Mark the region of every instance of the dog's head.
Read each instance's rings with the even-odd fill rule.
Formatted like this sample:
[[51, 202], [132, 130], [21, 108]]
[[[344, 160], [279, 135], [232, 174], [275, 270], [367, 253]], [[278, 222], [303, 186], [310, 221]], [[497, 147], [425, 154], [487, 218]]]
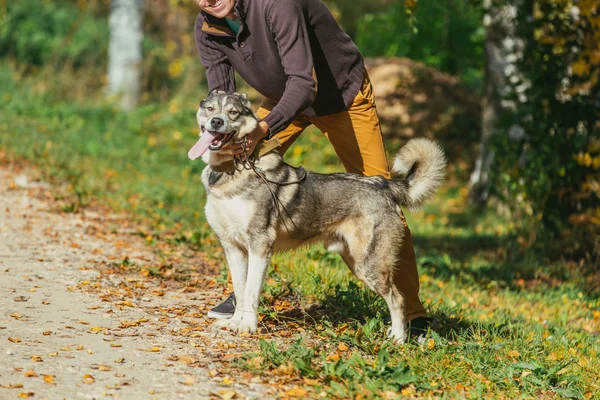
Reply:
[[229, 94], [223, 91], [214, 90], [200, 104], [197, 114], [197, 120], [200, 127], [200, 138], [188, 153], [188, 157], [193, 160], [200, 156], [207, 164], [216, 165], [233, 158], [231, 150], [231, 143], [242, 140], [247, 134], [256, 129], [258, 120], [250, 108], [250, 104], [246, 95], [237, 93]]

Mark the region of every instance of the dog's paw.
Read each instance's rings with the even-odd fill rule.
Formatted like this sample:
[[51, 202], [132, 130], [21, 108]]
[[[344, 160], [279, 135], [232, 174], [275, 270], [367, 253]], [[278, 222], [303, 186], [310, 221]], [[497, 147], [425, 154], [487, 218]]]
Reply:
[[237, 328], [239, 334], [240, 333], [255, 333], [257, 330], [257, 322], [254, 318], [254, 320], [247, 321], [245, 317]]
[[232, 319], [225, 319], [219, 320], [215, 322], [211, 325], [211, 331], [216, 332], [217, 332], [223, 329], [227, 329], [230, 330], [235, 331], [237, 330], [240, 323], [239, 319], [235, 319], [231, 318]]
[[390, 327], [387, 332], [387, 337], [391, 340], [396, 344], [402, 344], [406, 343], [408, 336], [407, 332], [403, 329], [399, 330], [396, 330], [391, 327]]

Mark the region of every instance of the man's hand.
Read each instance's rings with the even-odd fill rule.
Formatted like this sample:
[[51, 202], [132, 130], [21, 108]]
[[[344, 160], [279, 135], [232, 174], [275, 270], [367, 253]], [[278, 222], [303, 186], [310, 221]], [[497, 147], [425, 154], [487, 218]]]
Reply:
[[[268, 125], [264, 121], [260, 121], [256, 129], [248, 134], [246, 137], [246, 154], [251, 155], [259, 141], [268, 135], [269, 131]], [[240, 143], [235, 143], [235, 144], [231, 152], [235, 155], [244, 155], [244, 151]]]

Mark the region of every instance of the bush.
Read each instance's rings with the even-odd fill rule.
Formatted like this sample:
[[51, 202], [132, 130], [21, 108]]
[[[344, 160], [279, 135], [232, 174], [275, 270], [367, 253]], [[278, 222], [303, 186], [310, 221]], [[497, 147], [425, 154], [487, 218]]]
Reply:
[[97, 19], [90, 9], [82, 10], [72, 2], [62, 1], [56, 2], [33, 0], [6, 1], [0, 28], [0, 54], [10, 57], [18, 63], [38, 67], [49, 64], [59, 67], [67, 63], [76, 67], [87, 65], [106, 65], [106, 56], [108, 45], [109, 32], [107, 20]]
[[525, 40], [524, 56], [518, 61], [514, 70], [508, 76], [512, 89], [505, 99], [514, 111], [504, 116], [502, 124], [509, 135], [495, 135], [492, 145], [497, 155], [493, 178], [496, 191], [522, 220], [522, 230], [530, 233], [525, 244], [542, 243], [546, 250], [550, 241], [557, 240], [559, 255], [567, 254], [598, 260], [600, 231], [600, 126], [598, 110], [600, 106], [600, 10], [594, 1], [586, 0], [578, 3], [578, 7], [566, 0], [547, 0], [536, 2], [525, 2], [519, 13], [519, 36]]

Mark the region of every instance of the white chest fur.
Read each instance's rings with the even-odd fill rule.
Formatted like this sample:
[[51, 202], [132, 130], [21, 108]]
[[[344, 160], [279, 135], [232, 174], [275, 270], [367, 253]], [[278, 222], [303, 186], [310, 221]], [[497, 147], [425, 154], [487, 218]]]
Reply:
[[250, 219], [253, 214], [255, 205], [254, 202], [250, 201], [246, 198], [237, 197], [225, 198], [216, 198], [212, 196], [208, 196], [207, 202], [205, 208], [206, 218], [212, 228], [217, 234], [221, 240], [230, 240], [242, 244], [247, 245], [246, 241], [248, 236], [247, 231], [250, 223]]

